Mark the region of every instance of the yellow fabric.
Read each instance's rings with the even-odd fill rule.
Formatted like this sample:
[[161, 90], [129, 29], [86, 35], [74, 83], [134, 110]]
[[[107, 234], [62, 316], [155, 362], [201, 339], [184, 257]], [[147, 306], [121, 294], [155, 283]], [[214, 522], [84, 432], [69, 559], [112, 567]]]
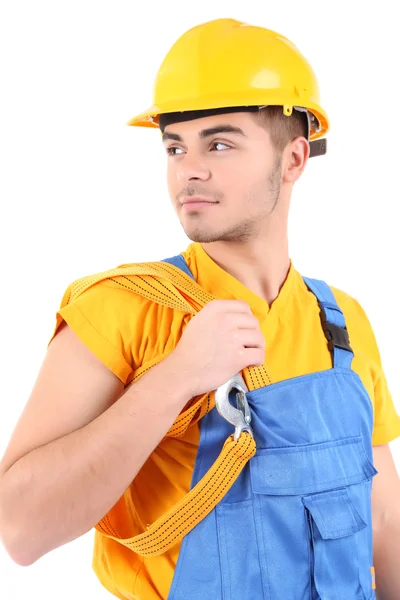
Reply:
[[254, 26], [232, 19], [224, 18], [207, 22], [192, 28], [181, 36], [168, 52], [158, 72], [153, 88], [153, 106], [128, 121], [128, 125], [158, 127], [159, 115], [165, 113], [211, 109], [223, 107], [279, 105], [283, 107], [284, 114], [291, 116], [294, 107], [307, 108], [318, 120], [320, 127], [311, 126], [310, 140], [318, 139], [329, 130], [327, 114], [320, 105], [320, 95], [317, 79], [310, 65], [294, 44], [282, 35], [262, 27]]
[[[186, 296], [176, 292], [176, 302], [182, 303], [181, 310], [158, 304], [149, 299], [155, 279], [143, 277], [139, 282], [149, 298], [139, 297], [129, 290], [130, 283], [120, 276], [115, 279], [105, 279], [89, 288], [61, 309], [57, 316], [57, 328], [64, 318], [85, 344], [126, 384], [174, 349], [189, 316], [195, 312]], [[264, 369], [249, 371], [245, 381], [250, 389], [331, 367], [331, 357], [321, 326], [317, 301], [306, 287], [300, 275], [292, 266], [276, 300], [271, 307], [213, 262], [199, 244], [191, 244], [184, 255], [206, 298], [242, 299], [248, 302], [259, 321], [267, 343], [267, 354]], [[199, 439], [198, 424], [185, 428], [197, 412], [191, 401], [186, 408], [192, 414], [184, 417], [184, 427], [178, 427], [180, 437], [166, 437], [154, 451], [124, 495], [107, 516], [112, 528], [121, 536], [127, 538], [140, 534], [189, 492]], [[161, 556], [141, 557], [112, 539], [96, 532], [93, 565], [99, 579], [110, 592], [120, 599], [156, 600], [167, 598], [181, 544], [176, 544]], [[356, 300], [339, 290], [331, 288], [345, 315], [351, 344], [355, 354], [352, 367], [358, 373], [370, 396], [374, 408], [375, 424], [372, 442], [383, 445], [400, 435], [400, 419], [397, 415], [388, 389], [374, 335], [365, 313]], [[157, 285], [167, 285], [158, 278]]]

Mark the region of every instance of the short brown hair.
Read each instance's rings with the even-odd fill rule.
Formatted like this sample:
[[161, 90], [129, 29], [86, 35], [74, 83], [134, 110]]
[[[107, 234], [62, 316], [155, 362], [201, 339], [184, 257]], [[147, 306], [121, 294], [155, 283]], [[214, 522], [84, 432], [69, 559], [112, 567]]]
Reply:
[[308, 139], [308, 120], [305, 112], [294, 110], [291, 116], [286, 116], [283, 112], [283, 106], [266, 106], [255, 113], [255, 118], [259, 119], [269, 132], [271, 137], [271, 141], [278, 152], [282, 152], [289, 142], [298, 136], [302, 136]]

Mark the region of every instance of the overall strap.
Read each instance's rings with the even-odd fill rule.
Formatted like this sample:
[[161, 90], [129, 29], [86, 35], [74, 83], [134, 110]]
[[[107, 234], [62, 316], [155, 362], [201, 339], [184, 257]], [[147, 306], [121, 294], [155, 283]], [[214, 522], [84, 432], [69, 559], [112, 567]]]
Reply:
[[194, 277], [189, 268], [182, 254], [178, 255], [164, 259], [160, 262], [166, 262], [175, 266], [179, 268], [193, 279], [194, 279]]
[[349, 337], [343, 312], [338, 305], [331, 289], [324, 281], [302, 277], [308, 288], [317, 298], [320, 309], [321, 323], [326, 337], [328, 341], [328, 346], [332, 355], [333, 367], [351, 368], [351, 365], [354, 354], [350, 344]]

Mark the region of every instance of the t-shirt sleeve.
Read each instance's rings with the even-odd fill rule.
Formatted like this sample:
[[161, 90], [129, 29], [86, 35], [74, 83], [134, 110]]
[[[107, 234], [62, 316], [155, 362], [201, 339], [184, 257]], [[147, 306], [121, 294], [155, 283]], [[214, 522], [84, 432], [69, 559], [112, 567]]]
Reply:
[[375, 382], [374, 391], [374, 411], [375, 409], [374, 426], [372, 440], [373, 445], [379, 445], [386, 444], [400, 436], [400, 418], [396, 411], [392, 397], [390, 392], [388, 386], [384, 372], [381, 370]]
[[382, 364], [380, 352], [374, 331], [366, 313], [356, 300], [356, 304], [359, 314], [360, 339], [362, 344], [365, 357], [370, 365], [372, 382], [372, 388], [374, 412], [374, 425], [372, 437], [372, 445], [382, 445], [390, 442], [400, 436], [400, 418], [396, 410], [388, 385]]
[[[50, 344], [64, 320], [90, 351], [125, 384], [132, 370], [131, 340], [133, 333], [132, 319], [129, 319], [129, 301], [133, 295], [128, 292], [124, 292], [111, 288], [104, 282], [98, 282], [89, 288], [65, 306], [60, 308], [56, 314], [56, 326], [48, 344]], [[125, 295], [129, 293], [130, 299]]]

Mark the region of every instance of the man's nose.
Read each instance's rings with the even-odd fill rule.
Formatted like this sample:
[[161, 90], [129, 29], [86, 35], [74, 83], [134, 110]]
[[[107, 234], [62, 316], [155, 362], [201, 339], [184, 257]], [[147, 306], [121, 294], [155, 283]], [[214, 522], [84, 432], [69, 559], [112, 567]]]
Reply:
[[207, 181], [211, 176], [210, 170], [205, 163], [204, 159], [197, 155], [190, 155], [187, 153], [179, 162], [179, 166], [177, 172], [178, 179], [183, 182], [194, 180]]

